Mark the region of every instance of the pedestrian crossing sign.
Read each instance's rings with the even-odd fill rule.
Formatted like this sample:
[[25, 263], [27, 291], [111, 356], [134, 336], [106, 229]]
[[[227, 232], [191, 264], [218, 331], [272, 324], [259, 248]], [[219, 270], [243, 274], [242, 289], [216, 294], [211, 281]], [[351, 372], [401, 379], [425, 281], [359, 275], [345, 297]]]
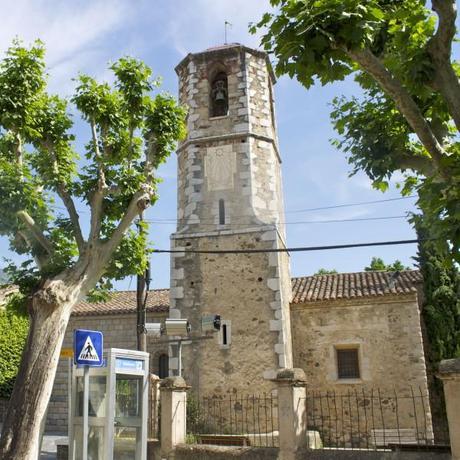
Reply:
[[74, 331], [74, 360], [75, 364], [99, 367], [103, 366], [103, 336], [102, 332], [89, 330], [78, 329]]

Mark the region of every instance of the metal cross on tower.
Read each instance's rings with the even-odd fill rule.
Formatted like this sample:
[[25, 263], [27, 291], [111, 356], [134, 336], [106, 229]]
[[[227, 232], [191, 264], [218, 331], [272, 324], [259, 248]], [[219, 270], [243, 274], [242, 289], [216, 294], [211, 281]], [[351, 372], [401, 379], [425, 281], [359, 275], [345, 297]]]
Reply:
[[226, 45], [228, 44], [227, 39], [227, 26], [232, 26], [232, 24], [227, 21], [226, 20], [224, 24], [225, 32], [225, 39], [224, 44]]

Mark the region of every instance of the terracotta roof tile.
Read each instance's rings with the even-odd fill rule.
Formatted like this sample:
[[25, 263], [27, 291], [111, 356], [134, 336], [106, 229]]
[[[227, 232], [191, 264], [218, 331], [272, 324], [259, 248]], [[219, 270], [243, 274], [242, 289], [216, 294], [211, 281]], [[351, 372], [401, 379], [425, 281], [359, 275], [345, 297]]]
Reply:
[[[110, 314], [119, 314], [134, 313], [136, 310], [136, 291], [116, 291], [107, 302], [101, 302], [93, 303], [84, 301], [76, 305], [72, 314], [74, 316], [86, 316]], [[160, 289], [149, 291], [146, 308], [148, 312], [154, 312], [161, 313], [169, 311], [169, 289]]]
[[292, 301], [293, 304], [308, 302], [342, 299], [348, 299], [389, 295], [399, 295], [412, 293], [416, 292], [417, 284], [421, 283], [422, 279], [421, 273], [417, 270], [408, 270], [399, 272], [385, 272], [381, 271], [371, 272], [345, 273], [312, 276], [293, 278], [292, 283], [293, 294]]
[[[293, 295], [292, 304], [330, 300], [350, 299], [388, 295], [402, 295], [416, 292], [416, 287], [422, 280], [422, 276], [418, 270], [395, 272], [366, 272], [320, 275], [292, 278], [292, 285]], [[106, 302], [93, 303], [87, 302], [82, 302], [76, 306], [73, 312], [73, 316], [82, 316], [135, 313], [136, 309], [136, 291], [118, 291]], [[168, 313], [169, 309], [169, 289], [164, 289], [149, 291], [147, 303], [147, 312]]]

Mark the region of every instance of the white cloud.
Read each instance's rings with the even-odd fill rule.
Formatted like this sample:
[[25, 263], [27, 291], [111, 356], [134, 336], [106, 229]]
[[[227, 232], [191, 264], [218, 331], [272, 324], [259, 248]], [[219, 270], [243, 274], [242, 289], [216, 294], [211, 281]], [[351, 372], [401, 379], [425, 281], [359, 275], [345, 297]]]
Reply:
[[105, 59], [101, 59], [103, 49], [109, 45], [109, 41], [104, 39], [108, 34], [117, 30], [130, 15], [128, 7], [129, 3], [116, 0], [58, 2], [49, 0], [18, 0], [14, 2], [8, 2], [8, 7], [2, 9], [2, 27], [0, 31], [0, 49], [3, 53], [10, 45], [13, 39], [17, 37], [29, 43], [38, 38], [44, 42], [47, 50], [47, 63], [53, 76], [52, 89], [58, 89], [65, 92], [69, 87], [69, 80], [81, 69], [98, 67], [102, 68], [106, 64]]

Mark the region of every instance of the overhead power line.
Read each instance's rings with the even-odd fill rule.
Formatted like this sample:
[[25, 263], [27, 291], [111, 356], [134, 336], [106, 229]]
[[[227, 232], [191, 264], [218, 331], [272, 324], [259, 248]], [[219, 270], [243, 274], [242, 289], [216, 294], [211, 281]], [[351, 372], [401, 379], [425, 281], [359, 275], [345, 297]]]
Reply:
[[[409, 199], [418, 197], [415, 194], [410, 196], [393, 198], [388, 199], [367, 201], [351, 203], [334, 205], [321, 207], [300, 209], [297, 210], [285, 211], [285, 214], [294, 213], [299, 213], [316, 211], [334, 209], [341, 208], [358, 206], [363, 205], [384, 203], [387, 202], [391, 202]], [[148, 222], [153, 222], [157, 223], [164, 222], [173, 223], [186, 221], [186, 219], [179, 219], [171, 217], [169, 218], [153, 218]], [[234, 218], [241, 217], [248, 217], [241, 215], [233, 215]]]
[[286, 248], [262, 249], [243, 249], [221, 250], [204, 250], [182, 249], [174, 249], [170, 250], [154, 249], [153, 253], [179, 253], [202, 254], [240, 254], [263, 253], [299, 252], [317, 251], [328, 250], [353, 248], [382, 246], [399, 245], [420, 243], [420, 242], [433, 240], [431, 237], [426, 239], [417, 239], [401, 240], [361, 243], [356, 243], [336, 245], [300, 247]]
[[[321, 220], [305, 221], [283, 222], [277, 222], [276, 225], [287, 225], [310, 224], [325, 224], [330, 223], [353, 222], [367, 221], [382, 220], [387, 220], [396, 219], [407, 218], [407, 215], [398, 215], [396, 216], [389, 216], [371, 217], [363, 218], [341, 219]], [[205, 223], [201, 220], [197, 223], [201, 226], [212, 226], [221, 225], [227, 227], [248, 227], [248, 223], [236, 224], [229, 223], [227, 224], [217, 224], [216, 222], [210, 223]], [[144, 221], [152, 224], [171, 225], [175, 225], [177, 222], [167, 222], [152, 220], [146, 220]], [[184, 225], [187, 225], [187, 222], [184, 222]], [[263, 226], [267, 224], [259, 224]], [[188, 225], [193, 225], [193, 222]]]
[[382, 203], [387, 202], [398, 201], [417, 197], [415, 194], [410, 196], [393, 198], [387, 199], [368, 201], [352, 203], [335, 205], [327, 206], [323, 207], [311, 208], [296, 210], [286, 211], [286, 213], [297, 213], [314, 211], [332, 209], [347, 207], [357, 206], [362, 205]]

